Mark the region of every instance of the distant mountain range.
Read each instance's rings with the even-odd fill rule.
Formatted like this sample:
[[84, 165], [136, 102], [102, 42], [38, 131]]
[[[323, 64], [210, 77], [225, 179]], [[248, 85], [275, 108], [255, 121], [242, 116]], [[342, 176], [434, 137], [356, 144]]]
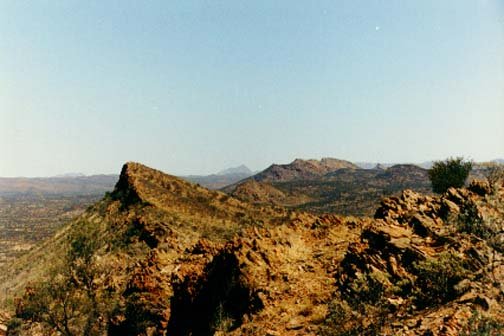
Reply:
[[[372, 169], [377, 167], [377, 166], [385, 168], [391, 167], [395, 165], [401, 164], [405, 164], [403, 163], [390, 163], [370, 162], [356, 162], [355, 164], [361, 168], [364, 169]], [[426, 169], [430, 169], [433, 165], [435, 161], [431, 160], [432, 161], [426, 161], [419, 163], [410, 163], [412, 164], [420, 167]], [[504, 164], [504, 159], [496, 159], [486, 162], [476, 162], [476, 165], [480, 165], [479, 164], [491, 162], [500, 164]]]
[[230, 195], [244, 201], [260, 204], [273, 204], [318, 213], [328, 212], [351, 215], [373, 215], [372, 211], [378, 205], [383, 197], [394, 195], [405, 189], [411, 189], [425, 193], [431, 193], [431, 187], [426, 169], [413, 165], [378, 166], [371, 169], [363, 169], [351, 162], [328, 158], [319, 161], [297, 159], [290, 164], [280, 165], [274, 164], [262, 172], [221, 189]]
[[[64, 196], [79, 195], [102, 195], [106, 192], [113, 190], [114, 186], [120, 176], [114, 174], [90, 175], [86, 175], [82, 173], [72, 173], [74, 172], [52, 176], [54, 177], [24, 177], [6, 178], [0, 177], [0, 196], [25, 195], [41, 194], [44, 195], [60, 195]], [[215, 174], [207, 175], [199, 175], [183, 176], [184, 179], [211, 189], [218, 189], [237, 182], [254, 174], [249, 168], [244, 165], [243, 165], [222, 170]]]
[[[214, 190], [224, 188], [229, 192], [239, 182], [244, 182], [251, 179], [257, 182], [268, 182], [275, 183], [304, 180], [315, 180], [320, 179], [327, 174], [342, 169], [351, 169], [357, 177], [366, 174], [357, 170], [381, 170], [402, 165], [391, 163], [365, 162], [353, 162], [331, 158], [323, 158], [319, 160], [309, 160], [297, 159], [288, 164], [273, 164], [261, 172], [254, 172], [244, 165], [224, 169], [214, 174], [179, 176], [188, 181]], [[59, 195], [101, 195], [108, 191], [112, 190], [119, 176], [114, 174], [100, 175], [87, 175], [75, 172], [48, 177], [26, 178], [25, 177], [7, 178], [0, 177], [0, 196], [30, 194]], [[427, 161], [422, 163], [410, 164], [425, 169], [429, 169], [435, 161]], [[475, 176], [482, 177], [477, 171], [482, 164], [478, 162], [475, 166]], [[489, 162], [504, 164], [504, 159], [496, 159]], [[420, 191], [426, 192], [423, 186]], [[268, 191], [275, 193], [268, 187]], [[259, 187], [255, 184], [254, 188]]]

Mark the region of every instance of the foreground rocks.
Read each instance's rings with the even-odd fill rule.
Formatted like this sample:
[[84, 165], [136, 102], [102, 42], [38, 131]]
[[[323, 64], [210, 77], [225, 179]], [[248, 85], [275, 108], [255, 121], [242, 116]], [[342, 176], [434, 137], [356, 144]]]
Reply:
[[[394, 314], [393, 323], [385, 322], [381, 329], [385, 334], [398, 335], [459, 335], [478, 312], [497, 318], [501, 323], [504, 315], [503, 302], [504, 259], [502, 253], [492, 240], [503, 233], [503, 207], [489, 207], [489, 192], [476, 189], [477, 193], [466, 189], [451, 189], [441, 197], [428, 197], [406, 190], [400, 197], [384, 200], [376, 213], [374, 222], [363, 230], [360, 241], [350, 244], [348, 251], [340, 266], [337, 282], [342, 298], [366, 312], [378, 307], [377, 316]], [[470, 225], [489, 228], [487, 240], [476, 234], [461, 231], [467, 223], [461, 221], [472, 221]], [[494, 202], [502, 202], [502, 189], [500, 194], [491, 196]], [[468, 215], [469, 209], [475, 210]]]

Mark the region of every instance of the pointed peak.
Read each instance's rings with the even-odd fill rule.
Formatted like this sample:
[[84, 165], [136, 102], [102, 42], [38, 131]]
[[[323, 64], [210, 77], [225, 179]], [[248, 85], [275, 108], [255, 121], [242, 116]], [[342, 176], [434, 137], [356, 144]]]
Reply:
[[190, 183], [171, 175], [167, 174], [155, 169], [149, 167], [137, 162], [128, 162], [123, 165], [119, 179], [112, 194], [113, 199], [120, 200], [123, 206], [127, 206], [139, 203], [152, 203], [158, 195], [173, 189], [180, 189], [189, 188], [193, 187]]
[[132, 204], [139, 203], [141, 199], [136, 189], [135, 184], [135, 178], [136, 172], [144, 167], [147, 168], [147, 167], [135, 162], [127, 162], [122, 167], [119, 179], [111, 195], [114, 200], [120, 200], [123, 206], [126, 207]]

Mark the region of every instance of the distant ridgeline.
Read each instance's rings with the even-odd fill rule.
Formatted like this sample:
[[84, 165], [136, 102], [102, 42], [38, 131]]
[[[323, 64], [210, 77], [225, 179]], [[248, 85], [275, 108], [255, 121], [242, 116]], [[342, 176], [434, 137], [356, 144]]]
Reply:
[[362, 169], [349, 162], [335, 159], [309, 160], [305, 161], [298, 159], [287, 165], [273, 165], [264, 171], [249, 178], [222, 189], [233, 196], [246, 201], [262, 204], [275, 204], [317, 213], [324, 213], [329, 212], [350, 215], [372, 215], [374, 210], [382, 198], [396, 194], [405, 189], [410, 189], [424, 193], [431, 193], [431, 188], [426, 169], [413, 165], [396, 165], [385, 169], [379, 166], [372, 169]]
[[210, 189], [219, 189], [228, 185], [233, 184], [250, 176], [254, 174], [247, 166], [242, 165], [240, 166], [226, 169], [221, 171], [216, 174], [206, 175], [196, 175], [182, 176], [180, 177], [190, 182], [196, 183]]

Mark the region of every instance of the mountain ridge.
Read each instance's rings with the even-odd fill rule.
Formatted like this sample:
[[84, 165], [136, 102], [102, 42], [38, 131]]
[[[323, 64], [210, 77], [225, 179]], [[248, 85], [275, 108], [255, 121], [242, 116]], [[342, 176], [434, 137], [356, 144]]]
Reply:
[[393, 195], [404, 189], [411, 189], [425, 193], [431, 193], [430, 181], [426, 170], [415, 165], [403, 164], [383, 169], [379, 167], [374, 169], [348, 168], [340, 168], [322, 175], [308, 179], [278, 180], [262, 181], [253, 177], [221, 189], [230, 195], [242, 200], [259, 204], [273, 204], [295, 209], [317, 213], [327, 212], [348, 215], [362, 215], [373, 216], [373, 208], [379, 205], [381, 198]]
[[262, 171], [252, 177], [255, 180], [259, 182], [266, 182], [270, 181], [283, 182], [299, 179], [308, 179], [318, 177], [339, 169], [346, 168], [358, 168], [357, 166], [349, 161], [332, 158], [323, 158], [319, 160], [311, 159], [306, 160], [298, 158], [288, 164], [274, 164]]

